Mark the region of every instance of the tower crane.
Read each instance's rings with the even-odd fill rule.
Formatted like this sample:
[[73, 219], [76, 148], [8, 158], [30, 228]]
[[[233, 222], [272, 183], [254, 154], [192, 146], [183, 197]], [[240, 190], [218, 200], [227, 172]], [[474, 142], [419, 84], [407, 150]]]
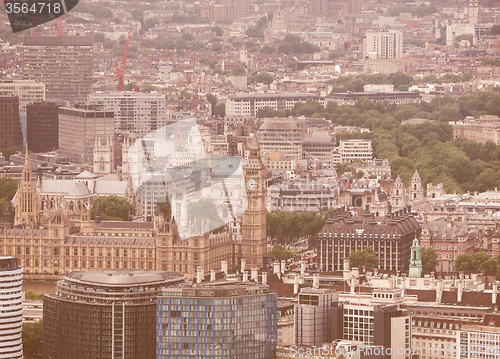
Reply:
[[116, 64], [116, 70], [117, 74], [116, 74], [115, 78], [117, 78], [119, 83], [119, 91], [122, 92], [124, 88], [124, 77], [129, 48], [131, 36], [131, 32], [129, 32], [126, 40], [125, 47], [122, 60], [120, 64]]
[[189, 76], [182, 70], [174, 59], [168, 51], [167, 51], [160, 45], [161, 50], [165, 53], [176, 69], [183, 74], [187, 81], [193, 88], [194, 90], [194, 110], [196, 119], [200, 118], [199, 117], [199, 111], [198, 107], [199, 103], [199, 96], [198, 98], [200, 83], [201, 85], [201, 77], [200, 75], [197, 84], [193, 83], [190, 76]]

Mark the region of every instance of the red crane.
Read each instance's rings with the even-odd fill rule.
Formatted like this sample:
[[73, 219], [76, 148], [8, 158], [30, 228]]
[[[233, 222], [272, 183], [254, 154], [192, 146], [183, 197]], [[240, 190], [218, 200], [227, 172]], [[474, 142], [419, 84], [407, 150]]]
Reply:
[[58, 20], [54, 22], [54, 36], [60, 35], [58, 36], [64, 36], [64, 32], [61, 18], [60, 17], [56, 19]]
[[124, 77], [129, 48], [131, 36], [131, 32], [129, 32], [128, 35], [125, 45], [124, 53], [123, 56], [122, 60], [120, 64], [116, 64], [116, 73], [117, 71], [116, 78], [118, 79], [119, 85], [119, 90], [121, 93], [124, 89]]
[[198, 107], [199, 97], [198, 98], [199, 89], [201, 82], [201, 76], [199, 76], [198, 82], [196, 85], [192, 82], [191, 77], [186, 74], [178, 65], [176, 61], [173, 58], [168, 51], [167, 51], [160, 45], [161, 50], [164, 52], [173, 64], [176, 69], [183, 74], [189, 84], [193, 87], [194, 91], [194, 105], [195, 117], [199, 119], [199, 111]]

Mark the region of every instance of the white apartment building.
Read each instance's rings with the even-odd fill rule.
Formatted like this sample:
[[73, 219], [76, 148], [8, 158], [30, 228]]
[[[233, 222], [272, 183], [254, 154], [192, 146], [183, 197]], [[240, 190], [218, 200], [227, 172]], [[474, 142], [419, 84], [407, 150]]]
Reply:
[[460, 349], [457, 358], [462, 359], [496, 359], [500, 357], [500, 328], [496, 327], [482, 326], [464, 326], [459, 335], [459, 347]]
[[23, 358], [22, 333], [23, 307], [22, 280], [23, 282], [23, 270], [18, 264], [18, 259], [11, 257], [0, 257], [0, 355], [0, 359], [10, 359]]
[[453, 46], [455, 42], [455, 38], [459, 36], [466, 35], [472, 35], [474, 39], [476, 35], [475, 28], [474, 24], [453, 24], [451, 25], [447, 25], [446, 30], [446, 45], [449, 46]]
[[298, 346], [320, 346], [326, 342], [330, 342], [335, 338], [337, 333], [333, 330], [332, 325], [335, 310], [337, 310], [338, 298], [339, 294], [333, 289], [325, 289], [303, 288], [298, 296], [298, 304], [295, 305], [295, 344]]
[[96, 105], [107, 111], [113, 111], [115, 115], [115, 131], [123, 133], [132, 133], [140, 135], [144, 135], [165, 126], [166, 116], [166, 99], [164, 95], [152, 93], [128, 92], [102, 92], [89, 95], [89, 103]]
[[402, 59], [403, 55], [403, 34], [401, 31], [393, 30], [381, 31], [377, 32], [373, 31], [367, 31], [363, 43], [363, 49], [364, 59], [370, 59], [375, 60], [379, 59], [398, 60]]
[[370, 161], [373, 157], [372, 141], [364, 139], [352, 139], [350, 140], [340, 140], [339, 152], [341, 156], [342, 163], [347, 163], [357, 161]]
[[281, 152], [286, 158], [298, 160], [302, 158], [302, 143], [303, 135], [297, 124], [297, 120], [294, 118], [266, 118], [257, 132], [257, 138], [262, 154]]
[[31, 80], [0, 80], [0, 93], [5, 93], [9, 95], [18, 96], [19, 100], [19, 111], [26, 112], [26, 105], [33, 103], [45, 101], [45, 84]]
[[315, 94], [305, 93], [251, 93], [249, 94], [241, 94], [230, 97], [226, 100], [226, 118], [230, 121], [245, 118], [255, 117], [257, 115], [257, 111], [265, 107], [270, 107], [275, 110], [289, 110], [293, 108], [297, 102], [305, 102], [308, 98], [321, 103], [324, 107], [326, 103], [326, 98]]

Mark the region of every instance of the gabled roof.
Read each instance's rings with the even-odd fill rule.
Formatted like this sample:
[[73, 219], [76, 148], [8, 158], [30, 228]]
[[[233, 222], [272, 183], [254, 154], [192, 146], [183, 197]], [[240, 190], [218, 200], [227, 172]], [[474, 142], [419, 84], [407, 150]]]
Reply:
[[94, 179], [98, 177], [94, 174], [88, 171], [83, 171], [83, 172], [76, 176], [75, 178], [80, 179]]
[[78, 197], [82, 196], [86, 196], [90, 194], [89, 190], [84, 183], [80, 182], [76, 182], [72, 180], [43, 180], [40, 192], [42, 194], [64, 194], [68, 196]]
[[111, 195], [126, 196], [127, 190], [127, 181], [97, 181], [95, 185], [94, 192], [95, 194], [104, 195]]

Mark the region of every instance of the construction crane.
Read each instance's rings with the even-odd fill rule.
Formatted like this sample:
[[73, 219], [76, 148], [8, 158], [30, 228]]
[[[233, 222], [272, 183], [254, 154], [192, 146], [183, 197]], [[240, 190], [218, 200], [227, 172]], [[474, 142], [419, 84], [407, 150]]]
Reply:
[[165, 53], [176, 69], [183, 74], [187, 81], [193, 88], [194, 90], [194, 106], [195, 118], [198, 119], [199, 117], [199, 111], [198, 107], [199, 103], [199, 96], [198, 98], [200, 83], [201, 85], [201, 76], [199, 76], [198, 82], [196, 85], [192, 82], [191, 77], [186, 74], [179, 66], [172, 56], [171, 56], [169, 52], [167, 51], [160, 45], [161, 50]]
[[120, 64], [116, 64], [116, 71], [117, 73], [115, 78], [117, 78], [119, 83], [119, 90], [121, 93], [124, 89], [124, 77], [129, 48], [131, 36], [131, 32], [129, 32], [126, 40], [125, 47], [122, 60]]
[[64, 32], [62, 24], [62, 21], [60, 17], [59, 18], [58, 16], [57, 21], [54, 22], [54, 36], [64, 36]]

